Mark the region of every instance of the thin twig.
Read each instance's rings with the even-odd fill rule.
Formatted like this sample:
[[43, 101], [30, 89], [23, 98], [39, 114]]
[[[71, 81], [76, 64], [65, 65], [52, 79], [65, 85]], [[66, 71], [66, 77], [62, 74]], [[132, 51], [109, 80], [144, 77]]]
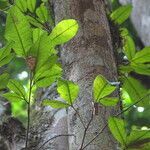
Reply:
[[28, 104], [27, 102], [28, 106], [28, 111], [27, 109], [28, 117], [27, 115], [28, 118], [27, 125], [26, 138], [26, 142], [25, 140], [26, 144], [25, 142], [25, 148], [29, 147], [28, 146], [28, 142], [30, 129], [30, 107], [31, 101], [32, 87], [32, 72], [30, 72], [30, 82], [29, 89], [29, 93]]
[[78, 111], [77, 111], [73, 105], [71, 106], [78, 116], [80, 120], [80, 121], [82, 124], [85, 130], [86, 128], [86, 127], [82, 118]]
[[[142, 101], [143, 99], [149, 96], [150, 96], [150, 93], [146, 95], [139, 100], [134, 103], [127, 108], [122, 111], [113, 117], [116, 117], [122, 114], [127, 111], [135, 105]], [[104, 126], [94, 138], [90, 141], [81, 149], [79, 150], [83, 150], [93, 142], [102, 132], [103, 134], [104, 129], [105, 130], [108, 125], [108, 124], [107, 122]]]
[[51, 138], [42, 144], [37, 150], [40, 150], [41, 148], [52, 140], [59, 137], [66, 136], [76, 136], [73, 134], [60, 134], [62, 135], [57, 135]]
[[86, 135], [87, 131], [88, 130], [91, 123], [93, 119], [93, 113], [95, 112], [92, 111], [91, 119], [89, 121], [84, 131], [83, 138], [82, 139], [81, 146], [79, 150], [83, 150], [82, 149]]

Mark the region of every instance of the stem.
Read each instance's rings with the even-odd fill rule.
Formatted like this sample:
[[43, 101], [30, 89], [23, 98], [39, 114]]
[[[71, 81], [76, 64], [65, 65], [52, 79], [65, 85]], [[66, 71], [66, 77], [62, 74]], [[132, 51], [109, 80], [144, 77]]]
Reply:
[[32, 87], [32, 72], [30, 72], [30, 79], [29, 92], [28, 104], [27, 102], [28, 105], [27, 116], [28, 121], [27, 122], [27, 129], [26, 136], [26, 140], [25, 143], [26, 141], [25, 146], [26, 150], [28, 146], [29, 133], [30, 131], [30, 114], [31, 110], [30, 112], [31, 101]]
[[57, 135], [51, 138], [42, 144], [38, 149], [39, 150], [46, 144], [52, 140], [59, 137], [66, 136], [76, 136], [72, 134], [63, 134], [61, 135]]
[[80, 120], [80, 121], [82, 124], [84, 128], [85, 130], [86, 128], [86, 127], [82, 118], [79, 113], [74, 107], [72, 104], [71, 106], [78, 116]]
[[89, 122], [86, 127], [84, 131], [83, 138], [82, 139], [81, 146], [79, 150], [83, 150], [82, 149], [86, 135], [88, 129], [93, 119], [93, 112], [92, 110], [92, 115], [90, 120], [89, 121]]
[[[113, 117], [116, 117], [122, 114], [127, 111], [135, 105], [142, 101], [143, 99], [149, 96], [150, 96], [150, 93], [149, 93], [143, 97], [131, 105], [127, 108], [122, 111]], [[103, 132], [106, 128], [108, 125], [108, 123], [106, 123], [96, 136], [90, 141], [81, 149], [79, 150], [83, 150], [93, 142], [102, 132], [103, 134]]]

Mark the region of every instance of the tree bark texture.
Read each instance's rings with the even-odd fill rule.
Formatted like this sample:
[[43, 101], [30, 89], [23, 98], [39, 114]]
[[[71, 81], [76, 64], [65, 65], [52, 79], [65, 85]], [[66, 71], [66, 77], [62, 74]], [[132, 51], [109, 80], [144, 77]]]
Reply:
[[[53, 5], [55, 17], [55, 22], [57, 23], [63, 19], [68, 19], [72, 18], [77, 20], [79, 24], [80, 28], [78, 33], [76, 37], [67, 44], [61, 47], [61, 58], [64, 69], [64, 77], [68, 79], [78, 83], [80, 87], [80, 92], [79, 97], [74, 106], [78, 111], [80, 113], [85, 125], [87, 125], [90, 119], [93, 107], [92, 100], [93, 102], [92, 93], [92, 86], [94, 78], [99, 74], [103, 75], [110, 81], [117, 81], [117, 71], [111, 38], [108, 21], [105, 12], [105, 8], [104, 4], [102, 0], [50, 0], [52, 5]], [[36, 101], [36, 106], [32, 109], [30, 134], [29, 141], [30, 141], [28, 150], [79, 150], [81, 147], [84, 129], [82, 124], [80, 121], [78, 116], [74, 110], [69, 109], [67, 114], [65, 110], [58, 110], [58, 111], [51, 109], [48, 107], [41, 107], [41, 100], [46, 98], [53, 99], [59, 99], [59, 97], [55, 91], [55, 86], [45, 90], [39, 90]], [[107, 122], [108, 116], [115, 114], [120, 110], [119, 106], [115, 107], [106, 107], [99, 105], [98, 109], [98, 114], [94, 116], [93, 120], [86, 135], [83, 147], [100, 131]], [[112, 136], [108, 128], [101, 135], [88, 146], [84, 150], [117, 150], [117, 143]], [[20, 147], [18, 141], [15, 141], [15, 149], [19, 150], [25, 146], [23, 141]], [[73, 134], [76, 136], [60, 136], [60, 137], [50, 141], [48, 140], [57, 135], [61, 135], [62, 134], [64, 135], [69, 134]]]
[[[53, 3], [56, 24], [63, 19], [68, 19], [72, 18], [77, 20], [79, 24], [80, 28], [78, 33], [76, 37], [67, 44], [62, 46], [61, 55], [61, 59], [63, 64], [64, 70], [64, 74], [65, 78], [73, 81], [78, 83], [80, 87], [80, 92], [79, 97], [75, 105], [84, 121], [85, 125], [88, 124], [89, 120], [91, 116], [91, 111], [93, 107], [92, 100], [92, 86], [94, 78], [99, 74], [104, 75], [108, 80], [113, 81], [117, 81], [117, 71], [115, 59], [113, 49], [108, 21], [106, 16], [104, 3], [103, 0], [54, 0]], [[106, 123], [109, 116], [114, 114], [119, 111], [119, 106], [114, 108], [110, 107], [108, 108], [99, 105], [98, 115], [95, 115], [85, 138], [84, 146], [90, 141], [99, 131]], [[80, 149], [84, 129], [75, 111], [69, 108], [68, 113], [68, 133], [74, 134], [77, 138], [69, 137], [69, 150], [76, 150]], [[98, 138], [87, 147], [84, 149], [89, 150], [116, 150], [117, 144], [107, 128]]]

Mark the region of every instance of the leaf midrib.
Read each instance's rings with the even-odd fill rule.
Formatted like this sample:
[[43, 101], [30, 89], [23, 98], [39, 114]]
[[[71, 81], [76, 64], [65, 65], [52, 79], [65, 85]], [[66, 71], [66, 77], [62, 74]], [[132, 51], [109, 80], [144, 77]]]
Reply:
[[21, 44], [23, 51], [25, 57], [26, 55], [25, 49], [23, 43], [23, 42], [20, 35], [19, 31], [15, 22], [13, 15], [11, 13], [13, 12], [10, 12], [10, 15], [14, 24], [16, 31], [18, 35], [19, 39], [21, 43]]
[[115, 120], [114, 119], [113, 117], [112, 119], [115, 125], [120, 136], [125, 147], [126, 147], [126, 143], [120, 131], [120, 130], [117, 125]]
[[71, 26], [56, 36], [50, 41], [52, 42], [53, 41], [61, 35], [72, 28], [73, 27], [77, 25], [77, 22]]
[[[24, 99], [25, 101], [26, 99], [23, 93], [13, 82], [14, 81], [10, 81], [16, 88], [21, 94]], [[17, 93], [17, 95], [18, 95], [18, 94]]]
[[108, 84], [109, 83], [105, 83], [105, 84], [101, 90], [99, 92], [98, 96], [96, 100], [96, 102], [100, 101], [99, 98], [105, 88]]
[[126, 13], [125, 12], [130, 9], [129, 8], [125, 9], [123, 9], [125, 10], [121, 12], [117, 15], [119, 16], [112, 20], [117, 20], [122, 17], [122, 14], [128, 14]]

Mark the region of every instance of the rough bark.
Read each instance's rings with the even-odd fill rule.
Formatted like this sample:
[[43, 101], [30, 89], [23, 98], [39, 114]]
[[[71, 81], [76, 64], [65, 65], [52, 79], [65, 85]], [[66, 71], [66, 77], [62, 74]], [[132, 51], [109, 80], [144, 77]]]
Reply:
[[49, 140], [58, 135], [66, 135], [68, 134], [67, 121], [66, 110], [57, 110], [53, 109], [50, 107], [43, 107], [41, 104], [41, 100], [48, 98], [49, 99], [59, 99], [58, 95], [56, 92], [56, 88], [55, 84], [50, 87], [46, 89], [42, 89], [37, 92], [38, 93], [35, 106], [33, 109], [31, 118], [32, 118], [30, 133], [30, 139], [29, 150], [68, 150], [68, 137], [66, 136], [62, 136], [52, 139], [54, 140]]
[[[102, 0], [54, 0], [53, 3], [56, 23], [63, 19], [72, 18], [78, 20], [80, 27], [78, 34], [72, 41], [62, 47], [61, 53], [61, 57], [64, 69], [65, 78], [79, 83], [80, 89], [80, 94], [75, 106], [79, 109], [79, 112], [84, 120], [84, 123], [87, 124], [91, 115], [91, 111], [93, 107], [92, 102], [92, 84], [95, 77], [99, 74], [101, 74], [111, 81], [117, 81], [117, 72], [114, 54], [112, 45], [110, 32], [107, 18], [105, 12], [105, 8], [104, 4]], [[75, 112], [71, 109], [69, 109], [68, 114], [68, 132], [76, 135], [76, 138], [72, 137], [69, 137], [69, 150], [75, 150], [79, 149], [81, 144], [81, 140], [83, 136], [83, 131], [84, 129], [80, 121]], [[97, 116], [94, 116], [93, 121], [87, 133], [84, 144], [91, 140], [106, 123], [109, 116], [119, 111], [119, 107], [111, 108], [107, 108], [99, 105], [99, 112]], [[117, 145], [115, 140], [112, 137], [112, 136], [107, 128], [99, 137], [86, 148], [86, 150], [100, 150], [98, 149], [107, 150], [115, 150]]]

